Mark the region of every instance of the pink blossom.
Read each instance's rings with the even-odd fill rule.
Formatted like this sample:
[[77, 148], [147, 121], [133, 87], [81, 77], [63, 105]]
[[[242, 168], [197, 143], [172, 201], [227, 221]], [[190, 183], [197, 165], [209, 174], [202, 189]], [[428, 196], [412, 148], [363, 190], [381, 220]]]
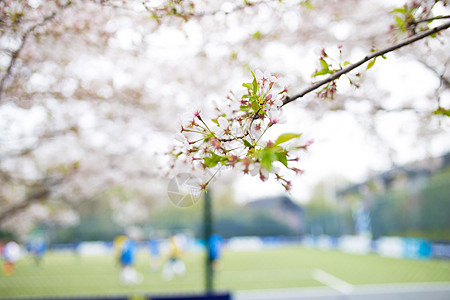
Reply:
[[211, 141], [211, 143], [215, 149], [221, 149], [222, 146], [220, 141], [216, 138], [212, 138]]
[[314, 143], [314, 139], [310, 139], [312, 140], [308, 140], [305, 145], [307, 147], [313, 144]]

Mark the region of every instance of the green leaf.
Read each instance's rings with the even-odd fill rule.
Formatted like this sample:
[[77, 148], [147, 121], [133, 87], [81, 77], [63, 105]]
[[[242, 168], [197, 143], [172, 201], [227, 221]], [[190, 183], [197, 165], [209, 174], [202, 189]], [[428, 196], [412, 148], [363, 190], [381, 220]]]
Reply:
[[276, 159], [277, 161], [277, 156], [275, 152], [272, 149], [268, 148], [264, 148], [261, 152], [260, 156], [261, 158], [261, 164], [266, 170], [271, 171], [272, 169], [272, 164]]
[[323, 59], [320, 59], [321, 67], [322, 65], [323, 69], [329, 70], [329, 66], [327, 62]]
[[345, 61], [344, 63], [344, 67], [345, 66], [352, 64], [348, 61]]
[[259, 87], [255, 76], [252, 72], [253, 76], [253, 78], [254, 78], [252, 83], [253, 89], [252, 89], [254, 94], [256, 95], [258, 90], [258, 86]]
[[[251, 83], [243, 83], [242, 86], [248, 89], [252, 90], [253, 88], [253, 87]], [[246, 96], [245, 94], [244, 96]]]
[[260, 107], [258, 103], [256, 102], [258, 101], [254, 101], [253, 103], [252, 101], [252, 109], [256, 112], [258, 111]]
[[434, 111], [433, 112], [434, 115], [443, 115], [449, 117], [450, 117], [450, 109], [446, 109], [442, 107], [440, 107]]
[[313, 76], [314, 77], [321, 75], [324, 75], [332, 73], [333, 72], [328, 71], [330, 70], [323, 69], [322, 70], [315, 72]]
[[401, 28], [405, 27], [404, 26], [404, 22], [405, 22], [401, 17], [397, 16], [396, 15], [395, 20], [396, 22], [398, 27]]
[[251, 148], [252, 146], [250, 142], [249, 142], [245, 139], [243, 139], [243, 142], [246, 147]]
[[297, 138], [301, 136], [301, 134], [289, 133], [284, 133], [286, 134], [281, 134], [276, 140], [274, 144], [274, 145], [278, 145], [286, 142], [294, 138]]
[[221, 161], [222, 157], [214, 153], [210, 153], [213, 154], [209, 157], [205, 157], [203, 158], [204, 162], [204, 165], [209, 168], [211, 168], [215, 166]]
[[308, 10], [310, 11], [314, 9], [316, 7], [310, 2], [312, 1], [306, 0], [302, 1], [300, 3], [301, 7], [302, 6]]
[[321, 75], [332, 74], [333, 72], [329, 69], [329, 65], [328, 64], [324, 59], [320, 59], [320, 63], [322, 67], [322, 70], [315, 72], [313, 76], [314, 77]]
[[373, 60], [368, 63], [366, 70], [367, 70], [373, 67], [375, 63], [376, 59], [375, 57]]
[[278, 152], [276, 153], [277, 159], [277, 160], [281, 162], [281, 163], [287, 167], [287, 156], [285, 152]]
[[262, 39], [263, 36], [261, 32], [259, 30], [255, 32], [252, 36], [253, 38], [258, 40]]
[[397, 8], [395, 9], [394, 9], [390, 12], [393, 13], [398, 13], [405, 14], [407, 13], [407, 9], [405, 8]]

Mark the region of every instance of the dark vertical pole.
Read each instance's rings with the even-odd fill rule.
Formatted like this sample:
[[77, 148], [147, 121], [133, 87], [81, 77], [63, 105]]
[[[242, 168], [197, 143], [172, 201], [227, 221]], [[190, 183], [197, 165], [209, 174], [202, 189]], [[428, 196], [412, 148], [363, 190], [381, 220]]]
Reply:
[[211, 258], [209, 253], [210, 245], [210, 237], [212, 234], [213, 221], [211, 197], [211, 192], [209, 190], [205, 192], [203, 217], [204, 217], [203, 223], [204, 227], [205, 252], [206, 259], [205, 262], [205, 285], [206, 293], [210, 293], [213, 292], [213, 271]]

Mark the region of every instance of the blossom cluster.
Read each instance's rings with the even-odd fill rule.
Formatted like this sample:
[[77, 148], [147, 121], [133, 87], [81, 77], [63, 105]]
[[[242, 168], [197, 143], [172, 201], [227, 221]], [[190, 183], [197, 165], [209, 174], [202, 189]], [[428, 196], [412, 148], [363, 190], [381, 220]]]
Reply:
[[246, 90], [240, 94], [232, 93], [221, 103], [216, 105], [214, 109], [214, 116], [209, 119], [205, 118], [200, 111], [181, 115], [180, 130], [176, 135], [177, 144], [171, 152], [173, 158], [172, 167], [179, 160], [189, 164], [195, 169], [209, 170], [211, 175], [200, 187], [205, 190], [212, 179], [222, 168], [232, 168], [253, 176], [258, 176], [263, 181], [267, 180], [272, 174], [279, 183], [288, 191], [291, 187], [291, 182], [281, 170], [290, 170], [294, 175], [304, 172], [297, 167], [299, 150], [306, 150], [312, 141], [299, 144], [301, 134], [293, 133], [285, 133], [272, 140], [264, 139], [266, 132], [275, 126], [287, 122], [282, 110], [283, 100], [287, 95], [287, 88], [279, 84], [277, 75], [257, 70], [252, 75], [254, 81], [242, 84]]
[[[402, 7], [396, 8], [391, 11], [395, 18], [395, 23], [390, 26], [390, 31], [393, 32], [407, 33], [410, 37], [420, 32], [430, 29], [430, 24], [435, 20], [442, 18], [443, 16], [434, 15], [434, 11], [433, 8], [439, 3], [444, 7], [449, 5], [449, 1], [445, 0], [424, 1], [408, 0]], [[443, 17], [445, 18], [449, 16], [447, 16]]]
[[[329, 76], [341, 70], [352, 63], [344, 61], [342, 55], [343, 48], [340, 44], [337, 48], [339, 52], [339, 56], [335, 59], [329, 55], [324, 48], [321, 48], [319, 57], [320, 69], [316, 69], [312, 76], [313, 79], [321, 78], [323, 76]], [[336, 94], [337, 90], [337, 80], [332, 80], [326, 84], [317, 92], [317, 96], [323, 99], [329, 99], [333, 100]], [[345, 75], [348, 80], [350, 84], [356, 88], [360, 87], [358, 80], [360, 76], [360, 73], [356, 73], [356, 74], [352, 76], [347, 73]], [[371, 68], [375, 62], [375, 58], [368, 65], [367, 69]]]

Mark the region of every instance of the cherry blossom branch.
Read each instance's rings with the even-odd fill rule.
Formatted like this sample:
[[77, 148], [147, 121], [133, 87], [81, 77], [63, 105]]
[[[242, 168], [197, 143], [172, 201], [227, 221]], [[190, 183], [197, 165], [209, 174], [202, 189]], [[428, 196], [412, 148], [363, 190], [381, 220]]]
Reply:
[[34, 25], [27, 29], [22, 36], [21, 42], [19, 46], [16, 50], [12, 52], [11, 56], [11, 60], [7, 69], [3, 77], [1, 78], [0, 83], [0, 102], [6, 83], [7, 79], [11, 76], [12, 70], [20, 54], [20, 53], [23, 49], [24, 48], [28, 38], [35, 30], [44, 25], [51, 20], [57, 15], [54, 11], [53, 13], [43, 19], [41, 22]]
[[424, 31], [405, 40], [404, 41], [384, 49], [374, 52], [360, 60], [355, 63], [348, 65], [337, 72], [324, 79], [313, 84], [299, 93], [294, 95], [290, 97], [286, 97], [283, 101], [283, 106], [297, 99], [302, 97], [311, 92], [326, 84], [332, 82], [337, 79], [341, 76], [348, 73], [353, 70], [365, 63], [375, 58], [379, 57], [408, 45], [446, 29], [450, 28], [450, 22], [446, 22], [446, 23], [428, 30]]
[[37, 137], [37, 141], [28, 147], [24, 147], [24, 148], [17, 152], [7, 152], [3, 154], [0, 154], [0, 160], [3, 160], [8, 158], [24, 156], [29, 154], [34, 151], [44, 143], [45, 141], [53, 139], [67, 134], [71, 132], [77, 132], [78, 128], [76, 124], [72, 124], [66, 128], [49, 132], [44, 133], [44, 134]]
[[[13, 205], [4, 209], [4, 210], [0, 211], [0, 225], [9, 218], [26, 208], [35, 203], [43, 202], [48, 198], [51, 193], [52, 189], [56, 186], [62, 183], [64, 178], [45, 178], [37, 183], [32, 187], [32, 192], [27, 195], [25, 199], [21, 202]], [[6, 203], [1, 197], [2, 203]]]
[[151, 14], [159, 24], [160, 18], [168, 15], [175, 16], [179, 17], [186, 21], [192, 18], [202, 18], [208, 16], [213, 16], [222, 13], [228, 15], [238, 11], [244, 10], [248, 7], [255, 7], [262, 4], [268, 4], [271, 2], [280, 1], [278, 0], [264, 0], [252, 2], [245, 0], [243, 4], [234, 6], [231, 10], [225, 11], [221, 9], [209, 11], [197, 12], [193, 12], [194, 6], [190, 8], [193, 9], [186, 12], [182, 10], [178, 11], [175, 7], [167, 6], [155, 7], [151, 7], [147, 4], [151, 2], [147, 0], [142, 3], [147, 12]]

